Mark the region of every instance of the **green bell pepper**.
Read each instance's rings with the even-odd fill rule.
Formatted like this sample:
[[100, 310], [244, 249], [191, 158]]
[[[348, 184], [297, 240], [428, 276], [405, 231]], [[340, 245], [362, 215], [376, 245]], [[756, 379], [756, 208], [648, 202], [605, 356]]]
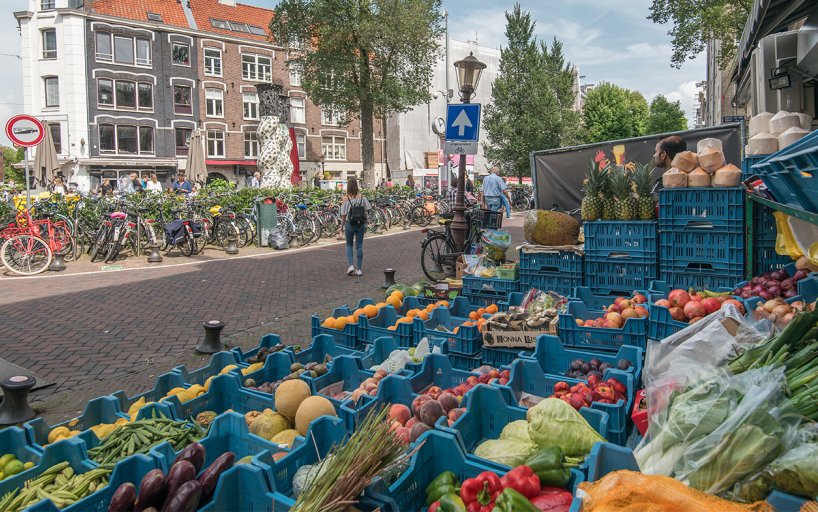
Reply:
[[455, 493], [450, 493], [443, 496], [440, 500], [440, 505], [438, 509], [439, 512], [466, 512], [466, 508], [464, 503], [462, 499]]
[[505, 488], [501, 494], [496, 499], [492, 512], [540, 512], [525, 496], [511, 488]]
[[549, 446], [536, 452], [526, 460], [525, 465], [529, 466], [540, 479], [542, 485], [548, 486], [563, 487], [568, 483], [570, 476], [570, 465], [566, 463], [561, 448], [557, 446]]
[[458, 483], [456, 475], [450, 471], [445, 471], [437, 476], [425, 489], [427, 505], [430, 505], [449, 493], [453, 493], [457, 494], [458, 490]]

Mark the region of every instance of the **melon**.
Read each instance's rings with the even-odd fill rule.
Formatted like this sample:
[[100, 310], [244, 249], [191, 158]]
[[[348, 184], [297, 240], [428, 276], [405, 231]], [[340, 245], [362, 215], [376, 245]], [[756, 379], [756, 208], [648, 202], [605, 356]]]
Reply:
[[278, 444], [285, 444], [291, 448], [294, 441], [295, 437], [299, 435], [298, 431], [294, 429], [288, 429], [281, 432], [272, 438], [271, 441]]
[[265, 439], [270, 440], [281, 432], [291, 428], [289, 420], [279, 413], [271, 412], [266, 412], [257, 417], [252, 423], [249, 428], [250, 432]]
[[318, 395], [309, 397], [303, 401], [296, 412], [295, 421], [296, 430], [302, 435], [306, 435], [310, 423], [317, 418], [325, 415], [335, 417], [337, 416], [335, 409], [330, 401], [324, 397]]
[[275, 404], [277, 412], [290, 419], [294, 418], [299, 407], [303, 401], [311, 395], [309, 385], [304, 381], [300, 379], [291, 379], [280, 383], [275, 392]]

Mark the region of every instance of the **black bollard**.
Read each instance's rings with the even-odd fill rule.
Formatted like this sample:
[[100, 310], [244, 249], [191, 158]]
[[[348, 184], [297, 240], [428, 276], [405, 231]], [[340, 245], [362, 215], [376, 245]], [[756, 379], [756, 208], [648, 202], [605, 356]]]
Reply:
[[7, 378], [0, 382], [0, 386], [3, 390], [4, 395], [2, 403], [0, 403], [0, 425], [10, 425], [20, 423], [28, 420], [32, 418], [36, 415], [29, 405], [27, 399], [29, 391], [33, 388], [36, 383], [36, 378], [25, 376], [13, 376]]
[[151, 252], [146, 260], [150, 263], [160, 263], [164, 260], [159, 250], [159, 246], [155, 242], [150, 245]]
[[205, 334], [204, 340], [196, 346], [196, 351], [205, 354], [212, 354], [223, 350], [224, 346], [220, 340], [220, 334], [225, 325], [224, 323], [217, 320], [211, 320], [203, 323]]
[[51, 264], [48, 268], [49, 271], [54, 271], [56, 272], [63, 271], [67, 268], [64, 260], [65, 256], [63, 252], [55, 252], [53, 255], [53, 259]]
[[227, 239], [227, 246], [225, 250], [228, 255], [234, 255], [240, 253], [237, 244], [237, 239], [235, 235], [231, 234]]
[[385, 281], [382, 287], [383, 289], [387, 289], [392, 286], [396, 284], [395, 280], [395, 276], [396, 270], [390, 268], [384, 270], [385, 277]]

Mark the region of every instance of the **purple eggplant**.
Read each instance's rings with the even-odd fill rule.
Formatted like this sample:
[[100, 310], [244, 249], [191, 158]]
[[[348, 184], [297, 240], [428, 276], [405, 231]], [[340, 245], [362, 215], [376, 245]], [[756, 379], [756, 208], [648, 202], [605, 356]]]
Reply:
[[168, 488], [167, 493], [168, 496], [173, 496], [175, 493], [183, 484], [196, 478], [196, 470], [193, 464], [189, 461], [185, 460], [181, 460], [172, 466], [167, 475]]
[[120, 485], [113, 494], [108, 508], [108, 512], [133, 512], [134, 506], [137, 494], [135, 484], [127, 482]]
[[181, 485], [174, 495], [169, 495], [164, 505], [160, 512], [193, 512], [197, 510], [202, 496], [202, 485], [196, 480], [191, 480]]
[[183, 449], [177, 456], [173, 462], [172, 466], [182, 460], [186, 460], [192, 463], [197, 473], [201, 470], [204, 465], [205, 457], [205, 449], [200, 443], [192, 443]]
[[133, 512], [142, 512], [146, 509], [152, 507], [161, 507], [164, 502], [167, 495], [167, 480], [161, 469], [154, 469], [147, 473], [143, 478], [140, 484], [138, 498]]
[[220, 475], [225, 471], [233, 466], [235, 459], [235, 454], [232, 452], [226, 452], [211, 463], [198, 479], [202, 486], [202, 503], [207, 503], [213, 495]]

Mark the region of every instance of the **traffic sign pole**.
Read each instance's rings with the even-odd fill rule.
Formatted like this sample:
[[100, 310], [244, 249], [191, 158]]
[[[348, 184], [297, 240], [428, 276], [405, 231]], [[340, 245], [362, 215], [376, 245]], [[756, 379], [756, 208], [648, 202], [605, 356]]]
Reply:
[[25, 171], [26, 196], [27, 196], [26, 205], [27, 209], [31, 207], [30, 179], [29, 165], [28, 150], [27, 146], [24, 150]]

